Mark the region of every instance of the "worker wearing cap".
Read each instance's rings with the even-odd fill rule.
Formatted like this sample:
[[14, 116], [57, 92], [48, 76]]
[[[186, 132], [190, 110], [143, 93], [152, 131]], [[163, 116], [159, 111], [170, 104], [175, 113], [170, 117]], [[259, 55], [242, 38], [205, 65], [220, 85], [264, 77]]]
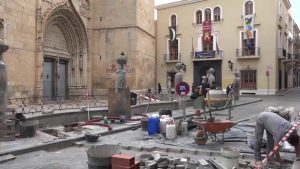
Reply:
[[[264, 130], [266, 130], [267, 138], [267, 154], [269, 154], [272, 150], [274, 146], [274, 144], [277, 144], [285, 135], [292, 127], [291, 123], [279, 115], [275, 113], [271, 112], [263, 112], [258, 115], [258, 116], [256, 120], [255, 137], [254, 149], [255, 157], [255, 161], [258, 162], [261, 160], [261, 148]], [[297, 131], [294, 131], [287, 140], [291, 145], [295, 147], [296, 153], [298, 156], [299, 142], [299, 136], [297, 135]], [[278, 150], [275, 154], [276, 160], [281, 163], [282, 161]]]

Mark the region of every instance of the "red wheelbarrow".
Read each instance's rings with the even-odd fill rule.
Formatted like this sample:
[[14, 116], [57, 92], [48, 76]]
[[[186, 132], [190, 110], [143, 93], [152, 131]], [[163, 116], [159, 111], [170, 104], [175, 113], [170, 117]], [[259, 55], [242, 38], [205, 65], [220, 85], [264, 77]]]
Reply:
[[[224, 142], [224, 133], [228, 131], [235, 125], [236, 125], [241, 122], [247, 121], [250, 119], [245, 119], [247, 120], [243, 120], [235, 122], [230, 120], [214, 120], [213, 122], [207, 121], [203, 121], [193, 120], [193, 121], [197, 126], [197, 128], [203, 128], [208, 135], [210, 139], [214, 142], [217, 141], [221, 143], [222, 145]], [[222, 137], [220, 138], [217, 137], [217, 134], [222, 134]]]

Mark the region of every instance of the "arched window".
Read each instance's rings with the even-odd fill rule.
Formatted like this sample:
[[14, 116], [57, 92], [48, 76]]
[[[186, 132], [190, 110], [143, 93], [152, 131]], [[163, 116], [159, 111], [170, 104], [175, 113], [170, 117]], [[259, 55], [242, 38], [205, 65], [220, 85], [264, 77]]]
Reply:
[[220, 7], [215, 7], [214, 10], [214, 21], [216, 22], [221, 20], [221, 11]]
[[176, 15], [172, 15], [171, 18], [171, 26], [176, 26], [177, 24], [177, 22]]
[[253, 13], [253, 2], [251, 1], [247, 1], [245, 4], [244, 10], [245, 8], [245, 13], [243, 14], [248, 15], [254, 14]]
[[1, 18], [0, 21], [0, 40], [4, 40], [4, 22]]
[[200, 10], [199, 9], [196, 13], [196, 24], [202, 24], [202, 11]]
[[211, 10], [210, 9], [206, 9], [205, 12], [205, 21], [210, 21], [211, 19]]

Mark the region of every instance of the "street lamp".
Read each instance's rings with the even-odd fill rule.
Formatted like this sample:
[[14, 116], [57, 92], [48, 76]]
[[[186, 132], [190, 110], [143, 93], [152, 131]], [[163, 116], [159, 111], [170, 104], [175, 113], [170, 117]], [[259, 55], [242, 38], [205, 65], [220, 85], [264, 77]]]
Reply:
[[229, 59], [228, 64], [228, 66], [231, 71], [233, 70], [233, 64]]

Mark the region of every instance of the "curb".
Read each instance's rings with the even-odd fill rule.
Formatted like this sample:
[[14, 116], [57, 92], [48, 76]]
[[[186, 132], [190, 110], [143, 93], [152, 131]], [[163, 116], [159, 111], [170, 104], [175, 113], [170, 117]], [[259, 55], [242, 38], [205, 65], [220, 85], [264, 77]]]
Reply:
[[276, 92], [276, 96], [284, 96], [289, 93], [293, 92], [295, 90], [300, 88], [300, 87], [295, 87], [288, 89], [281, 94], [277, 93]]
[[[4, 152], [0, 152], [0, 156], [11, 154], [15, 155], [19, 155], [32, 152], [34, 151], [51, 149], [58, 148], [64, 148], [72, 146], [74, 142], [85, 140], [85, 136], [78, 136], [80, 137], [70, 139], [60, 140], [55, 141], [57, 142], [45, 143], [41, 145], [37, 145], [21, 149], [17, 150], [13, 150]], [[136, 124], [138, 125], [134, 125], [127, 127], [110, 131], [107, 131], [99, 134], [102, 136], [104, 136], [121, 132], [134, 129], [140, 127], [140, 124]]]

